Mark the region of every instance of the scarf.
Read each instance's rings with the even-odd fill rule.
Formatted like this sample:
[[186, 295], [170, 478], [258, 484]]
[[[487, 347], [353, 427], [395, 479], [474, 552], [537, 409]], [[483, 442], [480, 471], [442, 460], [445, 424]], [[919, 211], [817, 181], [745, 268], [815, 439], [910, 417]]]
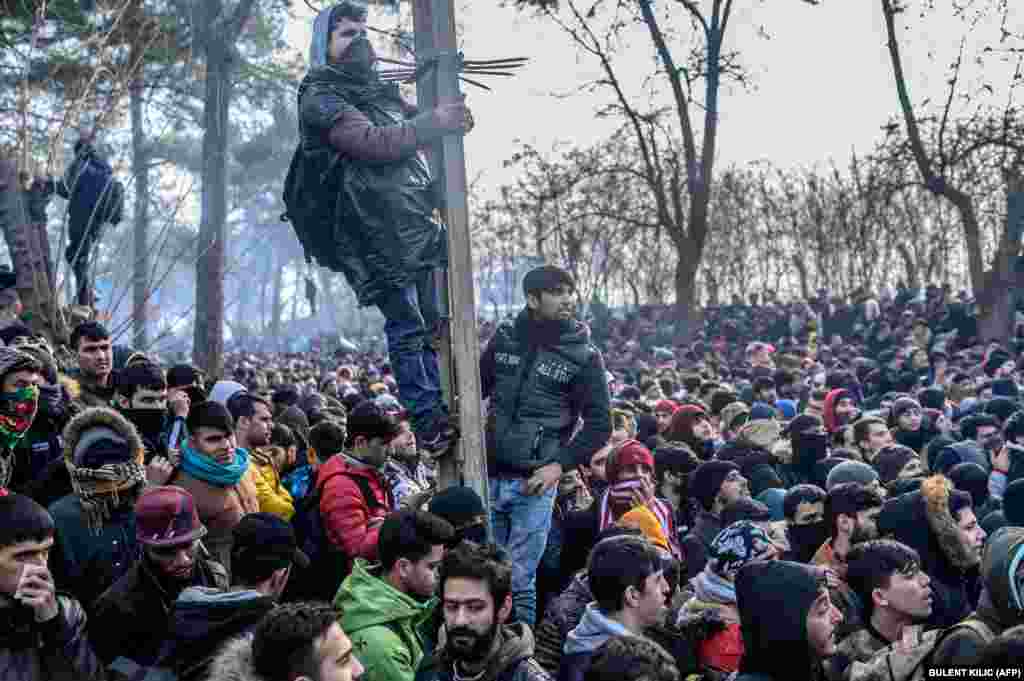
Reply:
[[[617, 514], [613, 509], [627, 508], [626, 513], [632, 506], [632, 490], [639, 488], [642, 482], [638, 480], [619, 482], [609, 486], [607, 493], [602, 496], [599, 509], [599, 533], [615, 523], [624, 513]], [[665, 535], [668, 539], [673, 556], [679, 559], [682, 555], [673, 526], [673, 510], [669, 504], [657, 498], [652, 498], [646, 504], [647, 508], [655, 515], [663, 529]], [[614, 501], [609, 503], [611, 497]]]
[[691, 580], [696, 598], [701, 601], [722, 605], [736, 605], [735, 585], [706, 568]]
[[76, 466], [69, 457], [65, 459], [73, 490], [77, 496], [81, 505], [91, 532], [97, 535], [101, 532], [104, 522], [112, 517], [115, 512], [128, 505], [134, 505], [138, 493], [146, 485], [146, 472], [143, 462], [144, 452], [138, 451], [133, 460], [122, 463], [105, 464], [97, 468], [89, 468]]
[[181, 468], [186, 474], [215, 486], [228, 488], [237, 485], [248, 468], [249, 462], [249, 452], [242, 448], [235, 448], [235, 457], [232, 463], [225, 465], [198, 453], [190, 445], [185, 444], [182, 449]]
[[11, 452], [29, 430], [38, 409], [39, 387], [31, 386], [13, 392], [5, 393], [0, 393], [0, 448]]

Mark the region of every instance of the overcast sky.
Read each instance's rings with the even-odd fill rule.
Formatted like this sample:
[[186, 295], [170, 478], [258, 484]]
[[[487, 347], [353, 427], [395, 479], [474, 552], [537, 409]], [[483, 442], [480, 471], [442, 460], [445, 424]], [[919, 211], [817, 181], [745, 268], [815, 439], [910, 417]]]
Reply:
[[[898, 109], [879, 0], [824, 0], [824, 6], [813, 7], [797, 0], [737, 0], [737, 12], [727, 38], [728, 47], [742, 51], [743, 62], [752, 72], [754, 89], [728, 89], [722, 96], [718, 167], [766, 159], [785, 168], [848, 159], [852, 148], [866, 153], [880, 136], [880, 126]], [[463, 3], [457, 18], [465, 30], [460, 39], [466, 56], [475, 60], [528, 55], [534, 60], [514, 79], [491, 79], [496, 90], [490, 94], [470, 87], [467, 95], [478, 125], [466, 141], [467, 165], [471, 177], [481, 172], [483, 189], [490, 190], [513, 177], [501, 164], [516, 151], [518, 139], [547, 150], [560, 140], [586, 145], [609, 131], [608, 123], [594, 119], [593, 110], [606, 99], [584, 93], [568, 98], [552, 97], [553, 92], [569, 92], [597, 74], [595, 62], [582, 57], [558, 28], [541, 19], [498, 6], [500, 0], [473, 0]], [[947, 69], [965, 32], [962, 22], [949, 16], [947, 8], [921, 22], [914, 11], [904, 14], [913, 25], [903, 27], [901, 41], [914, 99], [943, 98]], [[621, 73], [638, 83], [651, 69], [653, 49], [638, 33]], [[300, 2], [288, 34], [289, 43], [306, 53], [313, 14]], [[968, 39], [968, 54], [992, 34], [991, 26], [978, 28]], [[1024, 21], [1024, 11], [1017, 9], [1013, 22]], [[758, 28], [763, 25], [770, 37], [758, 37]], [[684, 53], [681, 41], [674, 44], [679, 54]], [[950, 5], [952, 0], [938, 0], [937, 5]]]

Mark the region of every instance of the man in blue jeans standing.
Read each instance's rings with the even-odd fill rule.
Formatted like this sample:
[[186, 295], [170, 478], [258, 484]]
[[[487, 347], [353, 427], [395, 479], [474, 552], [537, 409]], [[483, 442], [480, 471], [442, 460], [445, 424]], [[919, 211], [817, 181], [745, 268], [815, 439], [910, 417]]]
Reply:
[[548, 265], [529, 271], [522, 282], [528, 306], [512, 321], [501, 324], [481, 357], [482, 397], [490, 399], [486, 429], [492, 522], [497, 543], [508, 552], [513, 566], [512, 587], [516, 620], [534, 626], [536, 611], [535, 574], [547, 542], [558, 481], [562, 473], [591, 458], [592, 454], [607, 443], [611, 433], [610, 402], [603, 356], [591, 342], [589, 328], [575, 318], [575, 285], [571, 274], [560, 268]]

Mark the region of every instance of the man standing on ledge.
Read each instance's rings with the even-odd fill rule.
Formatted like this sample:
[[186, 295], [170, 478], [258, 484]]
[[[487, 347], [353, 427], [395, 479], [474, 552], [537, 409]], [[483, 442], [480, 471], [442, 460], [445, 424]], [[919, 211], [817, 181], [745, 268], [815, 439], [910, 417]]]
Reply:
[[570, 272], [548, 265], [529, 271], [522, 282], [527, 304], [515, 320], [501, 324], [481, 357], [482, 396], [490, 399], [486, 428], [492, 521], [497, 543], [508, 551], [513, 566], [512, 587], [516, 620], [534, 627], [536, 608], [535, 572], [546, 546], [556, 491], [561, 474], [589, 461], [592, 454], [605, 445], [611, 434], [610, 399], [602, 354], [591, 342], [589, 328], [575, 318], [575, 284]]

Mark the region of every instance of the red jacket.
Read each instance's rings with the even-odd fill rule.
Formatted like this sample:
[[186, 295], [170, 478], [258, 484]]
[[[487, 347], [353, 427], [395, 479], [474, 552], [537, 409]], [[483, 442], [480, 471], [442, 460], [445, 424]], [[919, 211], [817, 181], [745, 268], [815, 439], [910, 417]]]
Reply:
[[[379, 473], [374, 469], [354, 463], [339, 453], [320, 468], [317, 477], [317, 486], [327, 481], [322, 490], [320, 505], [321, 514], [329, 540], [351, 558], [364, 558], [370, 561], [376, 561], [379, 526], [369, 531], [367, 525], [371, 520], [384, 517], [390, 512], [391, 504], [387, 487]], [[372, 508], [354, 477], [364, 478], [376, 502]]]

